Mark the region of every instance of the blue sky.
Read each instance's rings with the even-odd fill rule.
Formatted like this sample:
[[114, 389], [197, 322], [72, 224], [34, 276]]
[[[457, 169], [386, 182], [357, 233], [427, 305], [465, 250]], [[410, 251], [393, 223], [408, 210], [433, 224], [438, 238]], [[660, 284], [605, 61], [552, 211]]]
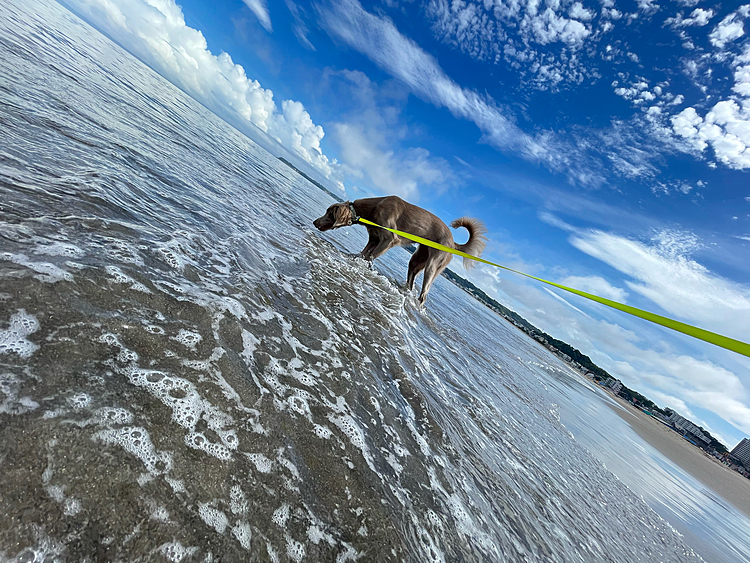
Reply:
[[[196, 99], [270, 148], [275, 138], [325, 183], [352, 198], [394, 193], [431, 210], [448, 222], [463, 214], [486, 221], [492, 237], [485, 256], [498, 263], [747, 341], [750, 335], [750, 6], [705, 0], [485, 1], [360, 2], [356, 0], [300, 2], [161, 0], [63, 0], [66, 5]], [[467, 275], [482, 288], [547, 332], [574, 345], [629, 386], [709, 429], [730, 447], [750, 432], [750, 360], [482, 265]]]

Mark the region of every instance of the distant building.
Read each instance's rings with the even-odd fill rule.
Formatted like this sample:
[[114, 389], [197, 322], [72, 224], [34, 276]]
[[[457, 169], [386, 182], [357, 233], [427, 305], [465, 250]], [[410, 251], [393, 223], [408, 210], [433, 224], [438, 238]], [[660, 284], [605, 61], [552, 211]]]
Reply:
[[703, 433], [695, 424], [681, 416], [674, 411], [670, 411], [669, 417], [667, 419], [675, 428], [684, 434], [692, 436], [707, 446], [710, 442], [710, 438]]
[[732, 456], [740, 460], [745, 466], [750, 466], [750, 439], [746, 438], [742, 438], [744, 439], [730, 452]]
[[607, 386], [612, 389], [615, 394], [619, 394], [619, 393], [622, 389], [623, 385], [620, 381], [613, 378], [609, 378], [606, 383]]

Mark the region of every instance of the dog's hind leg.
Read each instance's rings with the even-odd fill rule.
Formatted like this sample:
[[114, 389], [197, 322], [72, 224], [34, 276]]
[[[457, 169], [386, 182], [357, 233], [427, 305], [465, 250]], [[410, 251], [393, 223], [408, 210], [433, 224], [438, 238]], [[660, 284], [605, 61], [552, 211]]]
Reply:
[[451, 261], [452, 255], [441, 251], [436, 251], [431, 249], [431, 253], [426, 266], [421, 291], [418, 299], [421, 305], [425, 303], [427, 295], [434, 281]]
[[412, 256], [409, 263], [407, 278], [407, 286], [410, 291], [413, 290], [414, 284], [416, 277], [426, 266], [429, 254], [429, 247], [420, 244], [415, 252]]

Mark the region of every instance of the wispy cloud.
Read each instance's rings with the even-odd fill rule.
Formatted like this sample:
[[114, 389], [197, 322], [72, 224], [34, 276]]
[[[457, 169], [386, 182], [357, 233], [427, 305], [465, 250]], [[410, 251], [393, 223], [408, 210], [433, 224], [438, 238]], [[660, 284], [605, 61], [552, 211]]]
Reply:
[[607, 264], [630, 278], [626, 283], [629, 289], [654, 303], [670, 314], [691, 322], [699, 323], [705, 328], [742, 339], [750, 332], [750, 288], [718, 276], [690, 257], [700, 244], [694, 235], [672, 231], [661, 231], [648, 243], [619, 236], [601, 231], [577, 231], [569, 240], [575, 248]]
[[268, 32], [272, 32], [272, 25], [270, 16], [266, 1], [267, 0], [242, 0], [245, 4], [256, 16], [262, 25]]
[[[735, 434], [750, 433], [750, 380], [746, 375], [749, 363], [742, 358], [728, 358], [719, 351], [715, 357], [693, 357], [677, 352], [683, 338], [628, 316], [614, 314], [581, 298], [557, 295], [545, 288], [481, 266], [469, 276], [474, 282], [548, 333], [569, 343], [591, 357], [594, 362], [662, 406], [670, 406], [716, 433], [714, 429], [695, 415], [696, 408], [706, 409], [738, 429]], [[747, 334], [747, 322], [750, 291], [746, 287], [730, 282], [697, 265], [686, 256], [700, 244], [691, 235], [664, 232], [647, 243], [635, 241], [600, 231], [583, 231], [562, 222], [563, 227], [571, 230], [571, 244], [615, 267], [630, 278], [629, 289], [635, 293], [645, 293], [648, 298], [684, 319], [699, 320], [715, 329], [733, 327], [732, 333]], [[569, 285], [612, 297], [623, 296], [624, 291], [600, 276], [569, 276], [559, 281]], [[674, 279], [680, 279], [679, 288], [671, 284]], [[550, 273], [539, 274], [555, 280]]]
[[610, 299], [625, 303], [628, 296], [626, 291], [611, 284], [601, 276], [570, 276], [563, 279], [560, 283], [567, 286]]
[[340, 71], [326, 70], [320, 85], [321, 89], [348, 100], [347, 109], [339, 114], [336, 121], [326, 125], [339, 147], [338, 156], [344, 170], [349, 176], [363, 182], [366, 187], [381, 194], [396, 194], [413, 201], [419, 200], [421, 192], [428, 189], [433, 193], [445, 190], [449, 182], [453, 186], [457, 186], [457, 179], [448, 162], [414, 143], [412, 128], [406, 123], [403, 113], [408, 94], [405, 88], [394, 81], [388, 81], [384, 84], [376, 84], [360, 71]]
[[305, 47], [313, 51], [317, 50], [308, 38], [309, 32], [305, 19], [306, 15], [304, 10], [292, 0], [285, 0], [287, 7], [292, 15], [294, 20], [293, 31], [299, 42]]
[[[580, 131], [562, 133], [543, 131], [531, 135], [523, 131], [515, 122], [510, 113], [502, 109], [492, 98], [462, 86], [445, 73], [435, 58], [398, 30], [391, 20], [369, 13], [355, 0], [343, 1], [318, 5], [320, 22], [332, 37], [345, 43], [366, 56], [379, 67], [406, 85], [413, 94], [437, 107], [448, 109], [455, 117], [472, 121], [484, 135], [480, 140], [502, 151], [516, 154], [530, 162], [542, 164], [555, 173], [565, 174], [573, 183], [597, 187], [603, 185], [613, 169], [617, 174], [629, 177], [648, 177], [656, 171], [650, 162], [660, 154], [631, 135], [632, 130], [620, 123], [613, 123], [611, 127], [601, 131]], [[623, 145], [624, 136], [628, 136], [629, 144]]]
[[612, 29], [608, 11], [602, 11], [602, 18], [596, 18], [600, 3], [566, 2], [548, 2], [543, 4], [535, 0], [502, 3], [470, 2], [451, 2], [447, 0], [430, 0], [426, 5], [426, 14], [430, 18], [435, 35], [441, 40], [475, 59], [490, 63], [505, 63], [513, 68], [534, 87], [541, 89], [556, 89], [570, 83], [577, 84], [585, 78], [597, 75], [594, 60], [585, 49], [587, 42], [600, 40], [603, 33]]
[[548, 158], [547, 149], [521, 130], [489, 99], [471, 90], [462, 87], [446, 74], [433, 56], [426, 52], [412, 40], [400, 33], [392, 21], [369, 13], [355, 0], [345, 0], [319, 6], [321, 22], [332, 36], [344, 42], [369, 58], [381, 68], [407, 85], [414, 94], [438, 107], [446, 108], [456, 117], [473, 121], [484, 134], [487, 142], [498, 148], [518, 152], [531, 159], [544, 160]]

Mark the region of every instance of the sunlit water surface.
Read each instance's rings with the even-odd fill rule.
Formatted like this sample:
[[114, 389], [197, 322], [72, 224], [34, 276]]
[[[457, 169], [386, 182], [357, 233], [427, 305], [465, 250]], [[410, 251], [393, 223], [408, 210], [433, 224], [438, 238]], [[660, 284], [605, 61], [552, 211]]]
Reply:
[[[408, 254], [394, 249], [372, 269], [348, 255], [365, 245], [361, 228], [320, 235], [310, 223], [330, 202], [330, 198], [54, 2], [35, 0], [0, 5], [0, 515], [0, 559], [14, 561], [518, 561], [561, 562], [700, 561], [697, 550], [747, 552], [747, 522], [684, 475], [666, 467], [565, 365], [443, 278], [436, 282], [424, 311], [402, 288]], [[641, 483], [620, 481], [604, 465], [624, 443], [645, 466]], [[672, 477], [686, 497], [704, 494], [710, 508], [644, 494]], [[591, 429], [604, 421], [614, 429], [605, 436]], [[576, 413], [565, 428], [559, 410]], [[672, 525], [693, 533], [682, 537]]]

